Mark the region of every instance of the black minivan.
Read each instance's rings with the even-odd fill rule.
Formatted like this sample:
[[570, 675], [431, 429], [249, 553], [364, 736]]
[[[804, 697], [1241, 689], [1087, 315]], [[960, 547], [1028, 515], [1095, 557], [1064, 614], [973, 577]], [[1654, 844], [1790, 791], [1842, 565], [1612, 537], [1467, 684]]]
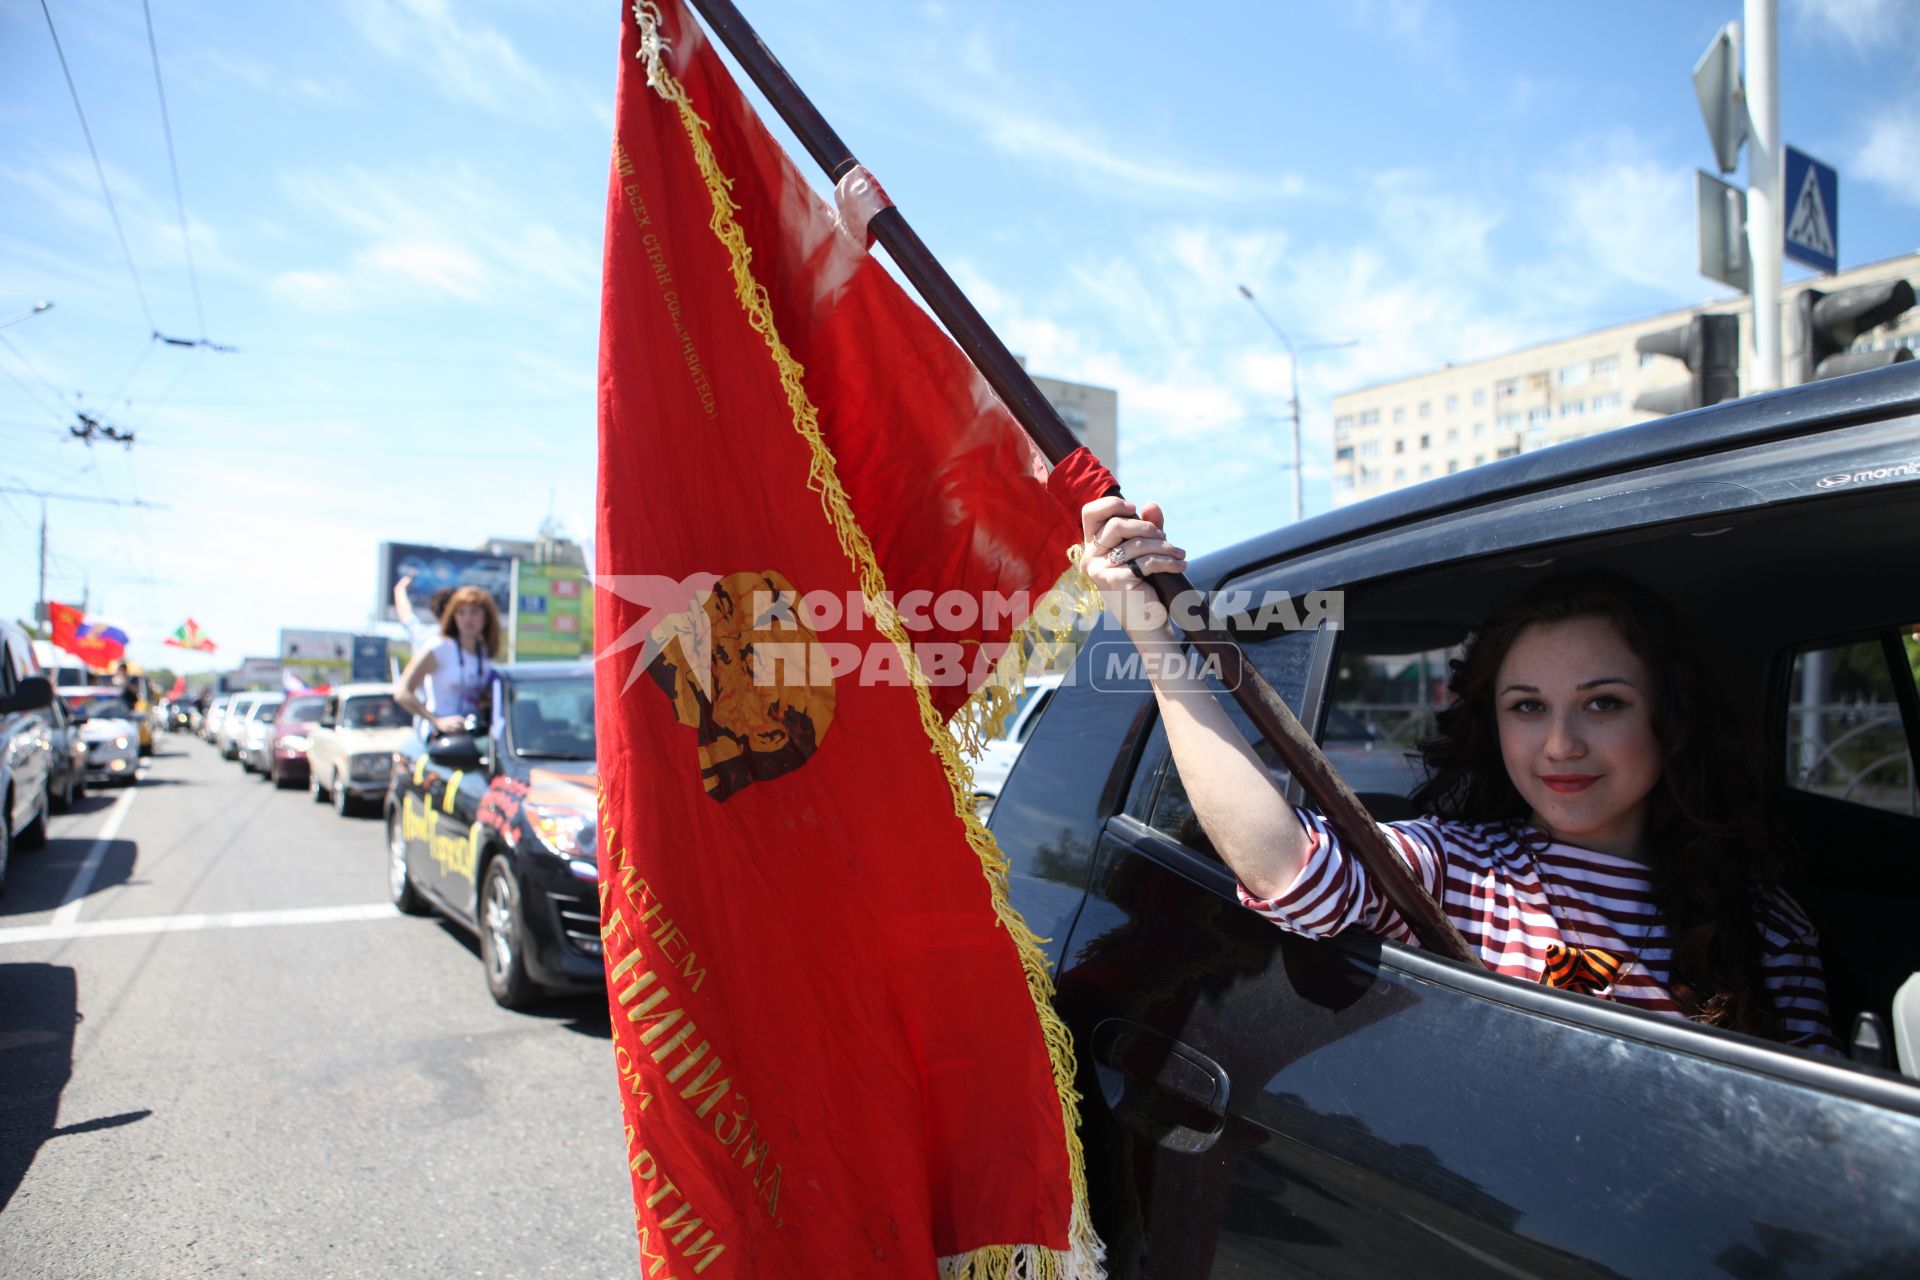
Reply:
[[1201, 588], [1344, 592], [1342, 625], [1240, 634], [1248, 653], [1313, 734], [1361, 723], [1369, 777], [1349, 779], [1377, 819], [1405, 818], [1416, 772], [1377, 768], [1383, 752], [1417, 739], [1448, 656], [1474, 622], [1542, 576], [1576, 566], [1616, 570], [1649, 585], [1678, 607], [1731, 694], [1763, 725], [1778, 813], [1803, 855], [1790, 889], [1818, 925], [1835, 1027], [1852, 1059], [1817, 1054], [1495, 975], [1357, 930], [1322, 942], [1285, 934], [1237, 903], [1233, 879], [1194, 822], [1145, 685], [1088, 678], [1113, 628], [1105, 622], [1031, 736], [993, 812], [992, 827], [1011, 863], [1013, 899], [1047, 946], [1078, 1055], [1089, 1190], [1114, 1277], [1421, 1276], [1920, 1276], [1920, 1047], [1895, 1034], [1897, 994], [1920, 967], [1920, 364], [1908, 363], [1645, 423], [1436, 480], [1295, 524], [1197, 562], [1191, 576]]

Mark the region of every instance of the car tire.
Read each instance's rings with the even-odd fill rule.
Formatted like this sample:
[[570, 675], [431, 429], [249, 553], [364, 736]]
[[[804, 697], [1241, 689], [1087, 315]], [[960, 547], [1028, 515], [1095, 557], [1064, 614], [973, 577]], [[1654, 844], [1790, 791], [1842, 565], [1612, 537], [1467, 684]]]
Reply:
[[316, 804], [326, 803], [330, 798], [327, 789], [322, 784], [318, 770], [310, 769], [308, 784], [308, 793], [311, 800]]
[[23, 850], [39, 849], [48, 842], [48, 824], [51, 805], [51, 779], [49, 778], [44, 788], [40, 805], [36, 816], [21, 832], [17, 840], [17, 847]]
[[397, 910], [408, 915], [425, 915], [430, 908], [412, 884], [406, 865], [404, 837], [397, 814], [389, 814], [387, 822], [387, 838], [389, 862], [389, 884], [390, 900]]
[[497, 857], [489, 861], [478, 897], [481, 952], [489, 991], [496, 1003], [507, 1009], [524, 1009], [537, 1002], [543, 994], [527, 973], [524, 956], [525, 929], [521, 914], [521, 894], [505, 857]]
[[341, 817], [352, 816], [357, 808], [349, 790], [343, 783], [336, 769], [332, 781], [331, 788], [334, 812]]

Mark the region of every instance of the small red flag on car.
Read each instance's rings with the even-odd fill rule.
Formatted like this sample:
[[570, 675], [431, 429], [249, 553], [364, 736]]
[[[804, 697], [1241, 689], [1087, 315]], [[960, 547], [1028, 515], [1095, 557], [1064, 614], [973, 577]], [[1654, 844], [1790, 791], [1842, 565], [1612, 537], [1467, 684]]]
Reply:
[[1030, 618], [1078, 542], [1077, 521], [1047, 495], [1045, 464], [961, 353], [812, 190], [766, 131], [678, 0], [641, 4], [624, 24], [603, 280], [596, 611], [602, 937], [643, 1275], [1088, 1277], [1100, 1274], [1099, 1245], [1087, 1219], [1069, 1048], [1038, 944], [1006, 899], [1006, 865], [976, 816], [950, 716], [979, 726], [1000, 702], [986, 674], [1010, 647], [1016, 659], [1047, 618]]

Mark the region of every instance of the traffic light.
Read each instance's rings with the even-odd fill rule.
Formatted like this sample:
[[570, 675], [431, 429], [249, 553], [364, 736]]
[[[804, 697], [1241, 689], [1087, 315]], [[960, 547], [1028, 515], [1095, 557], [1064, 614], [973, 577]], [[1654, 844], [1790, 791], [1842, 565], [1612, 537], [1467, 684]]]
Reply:
[[1685, 364], [1692, 375], [1690, 383], [1641, 393], [1634, 401], [1634, 409], [1667, 415], [1738, 398], [1739, 318], [1731, 314], [1708, 314], [1695, 316], [1688, 324], [1676, 328], [1644, 335], [1636, 341], [1636, 350], [1642, 354], [1655, 354], [1673, 357]]
[[1904, 345], [1876, 351], [1851, 352], [1852, 343], [1863, 333], [1895, 320], [1915, 305], [1915, 292], [1909, 280], [1902, 279], [1853, 287], [1827, 293], [1810, 288], [1802, 290], [1796, 299], [1795, 312], [1799, 327], [1798, 382], [1805, 383], [1912, 359], [1914, 353]]

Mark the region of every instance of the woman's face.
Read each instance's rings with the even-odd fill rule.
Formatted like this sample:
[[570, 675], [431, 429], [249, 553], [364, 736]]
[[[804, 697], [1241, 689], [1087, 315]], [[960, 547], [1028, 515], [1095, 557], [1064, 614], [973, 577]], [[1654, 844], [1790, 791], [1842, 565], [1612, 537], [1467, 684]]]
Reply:
[[1532, 821], [1560, 842], [1643, 861], [1647, 799], [1663, 770], [1664, 752], [1653, 731], [1652, 683], [1646, 666], [1608, 619], [1581, 618], [1555, 623], [1535, 623], [1522, 630], [1503, 661], [1495, 683], [1495, 709], [1503, 758], [1511, 780], [1532, 809]]
[[456, 625], [462, 640], [474, 640], [481, 636], [485, 627], [486, 616], [484, 610], [479, 604], [466, 603], [459, 606], [455, 612]]

